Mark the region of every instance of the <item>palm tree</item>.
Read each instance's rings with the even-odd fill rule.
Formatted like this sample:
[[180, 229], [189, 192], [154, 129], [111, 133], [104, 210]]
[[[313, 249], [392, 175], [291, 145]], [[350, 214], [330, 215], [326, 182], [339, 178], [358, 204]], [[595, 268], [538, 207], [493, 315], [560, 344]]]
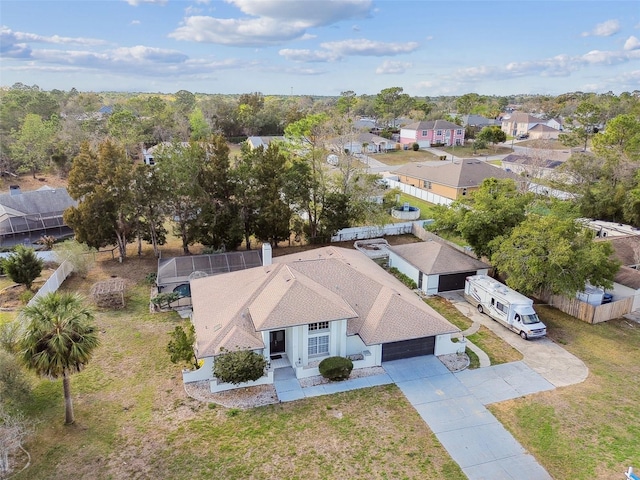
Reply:
[[70, 391], [70, 374], [80, 371], [89, 361], [95, 348], [99, 345], [97, 330], [93, 322], [93, 313], [85, 307], [82, 297], [76, 294], [53, 292], [39, 298], [32, 304], [22, 309], [22, 314], [28, 321], [21, 343], [21, 354], [26, 366], [40, 375], [52, 378], [62, 378], [65, 402], [65, 423], [71, 425], [74, 421], [73, 406]]

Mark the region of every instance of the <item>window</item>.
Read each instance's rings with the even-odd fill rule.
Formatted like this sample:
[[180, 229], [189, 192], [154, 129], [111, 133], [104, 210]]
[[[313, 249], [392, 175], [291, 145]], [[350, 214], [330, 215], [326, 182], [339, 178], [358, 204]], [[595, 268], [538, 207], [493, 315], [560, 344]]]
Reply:
[[329, 322], [327, 321], [323, 321], [325, 322], [320, 322], [309, 324], [308, 327], [309, 332], [316, 331], [324, 330], [328, 330], [329, 328]]
[[460, 129], [456, 130], [456, 135], [462, 135], [462, 131], [463, 130]]
[[437, 136], [441, 136], [442, 134], [442, 130], [437, 130], [436, 134]]
[[505, 305], [498, 301], [497, 303], [496, 301], [496, 308], [501, 312], [506, 314], [508, 309], [507, 308]]
[[308, 356], [315, 356], [324, 355], [329, 353], [329, 335], [319, 335], [317, 336], [313, 336], [308, 338]]
[[428, 131], [427, 130], [423, 130], [422, 133], [422, 137], [426, 137], [428, 135]]
[[431, 189], [431, 182], [429, 181], [424, 180], [423, 183], [423, 188], [427, 189]]
[[468, 189], [464, 188], [462, 190], [462, 196], [466, 196], [467, 192], [467, 190]]

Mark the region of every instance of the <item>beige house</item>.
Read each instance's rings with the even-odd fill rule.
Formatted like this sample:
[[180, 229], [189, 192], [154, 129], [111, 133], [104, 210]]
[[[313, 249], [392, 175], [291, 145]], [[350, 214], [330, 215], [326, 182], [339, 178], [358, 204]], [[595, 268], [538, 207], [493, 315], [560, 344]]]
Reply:
[[460, 331], [421, 300], [417, 295], [359, 251], [333, 247], [324, 248], [273, 258], [273, 264], [190, 281], [193, 309], [192, 320], [195, 327], [197, 357], [205, 362], [200, 369], [182, 374], [185, 382], [209, 380], [213, 392], [234, 387], [218, 384], [212, 373], [215, 357], [225, 351], [247, 349], [262, 353], [271, 365], [260, 383], [272, 383], [274, 367], [292, 367], [298, 379], [318, 374], [318, 362], [329, 356], [346, 356], [354, 359], [354, 368], [378, 366], [385, 361], [420, 355], [455, 353], [459, 345], [450, 341], [450, 335]]
[[471, 192], [478, 189], [486, 177], [499, 179], [508, 178], [520, 181], [520, 177], [488, 163], [474, 159], [464, 159], [442, 165], [431, 166], [417, 163], [405, 165], [394, 172], [400, 182], [422, 189], [452, 200], [456, 200], [465, 196]]

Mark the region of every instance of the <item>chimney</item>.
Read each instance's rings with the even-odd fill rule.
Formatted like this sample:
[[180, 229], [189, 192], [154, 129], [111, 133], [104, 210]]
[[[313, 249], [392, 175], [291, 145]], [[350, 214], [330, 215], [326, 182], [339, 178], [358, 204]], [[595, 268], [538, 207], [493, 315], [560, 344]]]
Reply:
[[262, 260], [263, 266], [267, 266], [272, 264], [272, 248], [270, 244], [268, 243], [263, 243], [262, 246]]
[[10, 185], [10, 189], [9, 192], [11, 196], [21, 195], [20, 187], [19, 185]]

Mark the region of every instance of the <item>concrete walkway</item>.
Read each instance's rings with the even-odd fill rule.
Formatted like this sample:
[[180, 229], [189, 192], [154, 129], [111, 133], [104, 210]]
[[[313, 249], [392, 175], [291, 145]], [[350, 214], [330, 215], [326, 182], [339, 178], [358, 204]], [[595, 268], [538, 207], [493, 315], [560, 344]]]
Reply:
[[546, 337], [526, 341], [516, 334], [492, 319], [487, 315], [479, 313], [474, 307], [465, 300], [461, 291], [439, 293], [442, 297], [451, 301], [456, 308], [476, 324], [483, 325], [491, 330], [498, 336], [523, 354], [523, 362], [546, 379], [550, 383], [557, 387], [567, 386], [583, 382], [587, 378], [589, 371], [585, 364], [579, 359]]
[[480, 327], [480, 323], [474, 322], [471, 327], [464, 331], [460, 333], [452, 336], [460, 339], [464, 337], [466, 342], [467, 347], [477, 355], [479, 360], [480, 368], [488, 367], [491, 366], [491, 362], [489, 356], [481, 349], [470, 341], [467, 337], [477, 332]]

